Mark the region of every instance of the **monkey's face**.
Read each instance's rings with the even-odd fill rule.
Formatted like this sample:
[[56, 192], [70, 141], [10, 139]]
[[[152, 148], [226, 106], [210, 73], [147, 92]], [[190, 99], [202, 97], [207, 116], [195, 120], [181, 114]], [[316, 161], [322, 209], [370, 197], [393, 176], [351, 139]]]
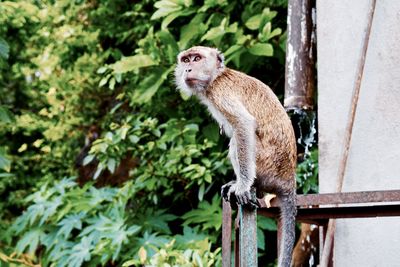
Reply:
[[212, 48], [196, 46], [180, 53], [177, 58], [178, 60], [175, 72], [175, 76], [177, 87], [189, 95], [194, 93], [197, 94], [203, 92], [224, 69], [223, 56], [218, 50]]

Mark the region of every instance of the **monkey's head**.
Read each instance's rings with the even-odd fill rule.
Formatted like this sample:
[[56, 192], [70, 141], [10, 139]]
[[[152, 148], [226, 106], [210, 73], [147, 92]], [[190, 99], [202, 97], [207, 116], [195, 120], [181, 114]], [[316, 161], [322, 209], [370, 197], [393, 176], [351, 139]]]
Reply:
[[200, 46], [196, 46], [181, 52], [177, 57], [177, 65], [175, 71], [175, 79], [177, 87], [188, 95], [192, 95], [193, 93], [198, 94], [202, 93], [214, 80], [217, 77], [222, 73], [225, 67], [223, 54], [215, 48], [204, 47]]

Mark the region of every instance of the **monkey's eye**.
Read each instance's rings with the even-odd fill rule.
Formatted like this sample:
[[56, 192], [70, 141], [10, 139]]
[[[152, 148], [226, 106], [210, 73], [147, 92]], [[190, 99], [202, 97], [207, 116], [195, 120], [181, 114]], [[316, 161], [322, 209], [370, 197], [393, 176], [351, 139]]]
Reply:
[[190, 61], [188, 57], [184, 57], [180, 60], [185, 63], [189, 63]]
[[196, 62], [202, 59], [201, 58], [200, 56], [199, 56], [195, 56], [194, 61]]

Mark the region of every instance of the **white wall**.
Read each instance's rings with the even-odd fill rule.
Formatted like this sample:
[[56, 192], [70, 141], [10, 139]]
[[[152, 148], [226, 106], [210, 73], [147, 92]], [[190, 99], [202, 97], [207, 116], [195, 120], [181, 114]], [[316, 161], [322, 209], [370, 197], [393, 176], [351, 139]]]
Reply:
[[[343, 192], [394, 189], [400, 189], [400, 0], [377, 0], [375, 12], [362, 82], [358, 107], [356, 115], [343, 189]], [[371, 0], [317, 0], [318, 92], [320, 167], [319, 171], [320, 192], [334, 192], [336, 188], [336, 179], [343, 146], [344, 134], [350, 109], [350, 104], [367, 24], [368, 11], [371, 4]], [[334, 261], [336, 266], [367, 266], [400, 266], [400, 217], [385, 218], [338, 220], [335, 236]]]

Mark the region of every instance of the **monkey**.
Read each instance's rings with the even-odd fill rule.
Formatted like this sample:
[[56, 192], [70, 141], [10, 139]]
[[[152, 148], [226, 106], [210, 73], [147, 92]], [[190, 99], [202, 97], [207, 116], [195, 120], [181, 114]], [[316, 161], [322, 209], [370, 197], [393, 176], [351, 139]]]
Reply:
[[250, 193], [254, 187], [258, 198], [262, 197], [264, 193], [274, 193], [280, 200], [282, 204], [280, 210], [283, 232], [280, 242], [280, 253], [277, 266], [286, 267], [290, 265], [295, 236], [295, 218], [297, 210], [295, 205], [296, 187], [295, 177], [296, 161], [296, 144], [294, 132], [290, 119], [277, 97], [268, 86], [257, 79], [235, 70], [226, 67], [223, 54], [217, 49], [203, 46], [195, 46], [187, 50], [180, 52], [177, 57], [177, 64], [175, 68], [175, 81], [177, 88], [187, 95], [197, 97], [201, 103], [205, 105], [226, 136], [230, 138], [228, 154], [236, 179], [222, 186], [221, 190], [222, 196], [226, 201], [230, 201], [231, 197], [235, 197], [237, 204], [246, 207], [256, 207], [257, 203], [254, 194]]

